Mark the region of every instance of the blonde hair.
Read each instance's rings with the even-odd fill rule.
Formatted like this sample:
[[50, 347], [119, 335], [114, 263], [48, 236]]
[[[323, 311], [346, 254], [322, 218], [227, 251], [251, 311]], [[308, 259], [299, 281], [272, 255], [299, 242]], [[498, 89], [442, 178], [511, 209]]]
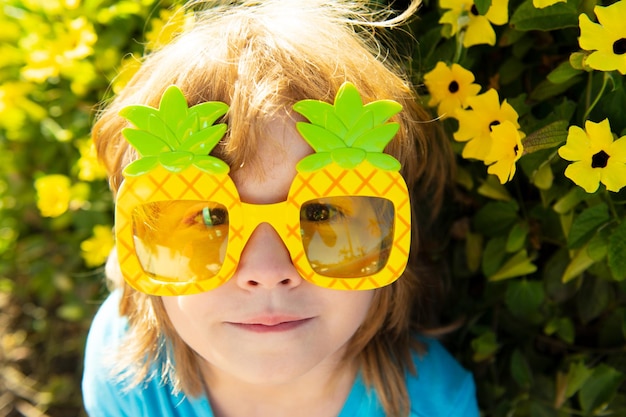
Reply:
[[[365, 1], [271, 0], [265, 1], [213, 2], [198, 10], [196, 25], [160, 50], [148, 55], [137, 74], [100, 114], [93, 130], [93, 136], [98, 152], [108, 171], [112, 190], [116, 192], [122, 180], [121, 170], [137, 156], [120, 134], [127, 122], [118, 115], [119, 109], [130, 104], [156, 105], [164, 90], [172, 83], [180, 87], [191, 105], [210, 100], [223, 101], [231, 107], [225, 119], [229, 127], [227, 135], [214, 152], [235, 170], [244, 163], [261, 169], [261, 161], [255, 159], [257, 144], [263, 140], [263, 128], [279, 113], [291, 113], [291, 107], [296, 101], [308, 98], [332, 101], [343, 81], [351, 81], [362, 94], [364, 102], [380, 99], [394, 99], [404, 106], [404, 111], [396, 118], [402, 128], [386, 150], [403, 164], [402, 172], [413, 194], [414, 205], [428, 204], [435, 213], [440, 205], [445, 184], [453, 165], [453, 158], [436, 124], [430, 121], [430, 114], [417, 104], [417, 98], [401, 67], [388, 57], [389, 53], [377, 40], [383, 28], [398, 26], [415, 12], [419, 2], [413, 1], [404, 13], [394, 18], [386, 11], [372, 12]], [[391, 416], [408, 415], [409, 401], [405, 383], [405, 369], [415, 372], [411, 355], [419, 346], [414, 337], [416, 330], [434, 324], [429, 313], [439, 294], [439, 278], [430, 273], [417, 250], [420, 237], [416, 232], [410, 265], [403, 277], [390, 286], [377, 290], [366, 320], [350, 341], [346, 360], [356, 360], [367, 384], [374, 388], [387, 414]], [[175, 388], [194, 396], [202, 393], [203, 385], [196, 365], [199, 358], [177, 335], [166, 314], [160, 299], [137, 292], [124, 283], [120, 312], [129, 319], [130, 332], [118, 367], [137, 384], [148, 377], [151, 366], [158, 363]], [[204, 3], [195, 1], [191, 7]]]

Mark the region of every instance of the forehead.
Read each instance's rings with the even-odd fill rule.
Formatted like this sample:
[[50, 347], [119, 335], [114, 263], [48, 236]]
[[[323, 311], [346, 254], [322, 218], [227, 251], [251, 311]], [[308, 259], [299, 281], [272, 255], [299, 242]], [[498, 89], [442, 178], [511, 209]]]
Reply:
[[290, 185], [296, 174], [296, 164], [304, 157], [312, 153], [312, 149], [297, 132], [294, 121], [287, 118], [277, 118], [267, 124], [256, 141], [256, 148], [250, 157], [250, 161], [244, 161], [240, 167], [231, 167], [231, 176], [239, 192], [242, 201], [257, 204], [266, 204], [284, 201], [287, 197]]

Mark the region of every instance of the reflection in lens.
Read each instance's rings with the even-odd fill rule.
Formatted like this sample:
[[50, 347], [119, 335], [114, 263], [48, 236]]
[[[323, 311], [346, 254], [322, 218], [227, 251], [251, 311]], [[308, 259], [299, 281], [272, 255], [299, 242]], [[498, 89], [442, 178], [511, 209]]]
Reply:
[[225, 206], [212, 202], [179, 200], [153, 202], [140, 205], [134, 209], [132, 214], [133, 234], [136, 254], [142, 267], [146, 273], [160, 280], [173, 282], [192, 281], [213, 277], [219, 272], [225, 257], [228, 239], [228, 212]]
[[392, 202], [384, 198], [361, 196], [342, 196], [311, 200], [302, 205], [300, 212], [300, 223], [303, 244], [306, 256], [314, 271], [320, 275], [341, 278], [354, 278], [372, 275], [384, 268], [388, 259], [393, 239], [394, 206]]

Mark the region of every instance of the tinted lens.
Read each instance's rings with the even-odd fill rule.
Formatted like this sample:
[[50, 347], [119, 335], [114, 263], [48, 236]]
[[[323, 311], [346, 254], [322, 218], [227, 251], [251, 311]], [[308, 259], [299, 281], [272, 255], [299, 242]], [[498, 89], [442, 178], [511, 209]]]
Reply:
[[362, 196], [342, 196], [311, 200], [302, 205], [300, 212], [301, 232], [305, 253], [314, 271], [323, 276], [342, 278], [353, 278], [369, 276], [381, 270], [386, 265], [393, 242], [394, 214], [393, 202], [383, 198]]
[[229, 227], [228, 214], [226, 207], [218, 203], [210, 202], [181, 200], [183, 201], [164, 201], [142, 204], [134, 209], [132, 216], [135, 249], [140, 263], [146, 273], [163, 281], [191, 281], [213, 277], [217, 274], [222, 266], [226, 253]]

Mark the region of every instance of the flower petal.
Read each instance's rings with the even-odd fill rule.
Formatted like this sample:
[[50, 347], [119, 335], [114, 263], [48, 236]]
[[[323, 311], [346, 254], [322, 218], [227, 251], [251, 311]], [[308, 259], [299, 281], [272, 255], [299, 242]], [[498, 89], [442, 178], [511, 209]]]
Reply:
[[598, 22], [606, 29], [613, 34], [613, 39], [626, 37], [626, 27], [624, 24], [624, 17], [626, 14], [626, 2], [622, 1], [618, 1], [607, 7], [598, 6], [594, 7], [594, 12], [598, 18]]
[[601, 169], [601, 175], [600, 180], [606, 187], [608, 191], [617, 192], [626, 185], [626, 164], [620, 161], [612, 162], [613, 158], [609, 158], [607, 166], [603, 169]]
[[614, 41], [610, 35], [601, 25], [592, 22], [586, 14], [582, 13], [579, 17], [579, 23], [581, 34], [579, 38], [579, 44], [582, 49], [589, 50], [601, 50], [608, 51], [610, 46]]
[[618, 70], [622, 75], [626, 74], [626, 54], [618, 55], [611, 52], [599, 51], [595, 51], [586, 58], [585, 63], [591, 68], [602, 71], [609, 71]]
[[474, 16], [470, 14], [470, 22], [468, 25], [463, 43], [466, 48], [470, 47], [474, 45], [482, 44], [495, 45], [496, 35], [488, 19], [484, 16], [479, 16], [471, 17]]
[[502, 25], [508, 22], [508, 0], [492, 0], [492, 3], [485, 16], [490, 22], [496, 25]]
[[466, 159], [475, 159], [479, 160], [484, 161], [487, 156], [491, 150], [492, 146], [492, 140], [490, 136], [486, 135], [481, 135], [483, 136], [478, 136], [472, 139], [467, 143], [463, 149], [462, 153], [462, 157]]
[[625, 163], [626, 163], [626, 135], [614, 141], [610, 148], [610, 152], [608, 152], [612, 159]]
[[584, 130], [577, 126], [570, 126], [568, 133], [566, 144], [560, 147], [558, 151], [559, 156], [564, 159], [570, 161], [577, 161], [589, 159], [590, 160], [593, 154], [591, 148], [591, 143], [589, 138]]
[[592, 193], [596, 191], [599, 185], [601, 172], [600, 170], [592, 168], [590, 161], [579, 161], [571, 164], [567, 167], [564, 173], [566, 177], [572, 180], [576, 184], [582, 188], [588, 193]]
[[601, 150], [608, 151], [613, 142], [613, 136], [611, 132], [610, 124], [608, 119], [604, 119], [603, 121], [596, 123], [589, 120], [585, 122], [585, 129], [591, 142], [591, 147], [594, 154]]
[[498, 161], [488, 167], [487, 172], [497, 176], [501, 184], [505, 183], [512, 178], [516, 170], [515, 163], [512, 166], [504, 161]]

